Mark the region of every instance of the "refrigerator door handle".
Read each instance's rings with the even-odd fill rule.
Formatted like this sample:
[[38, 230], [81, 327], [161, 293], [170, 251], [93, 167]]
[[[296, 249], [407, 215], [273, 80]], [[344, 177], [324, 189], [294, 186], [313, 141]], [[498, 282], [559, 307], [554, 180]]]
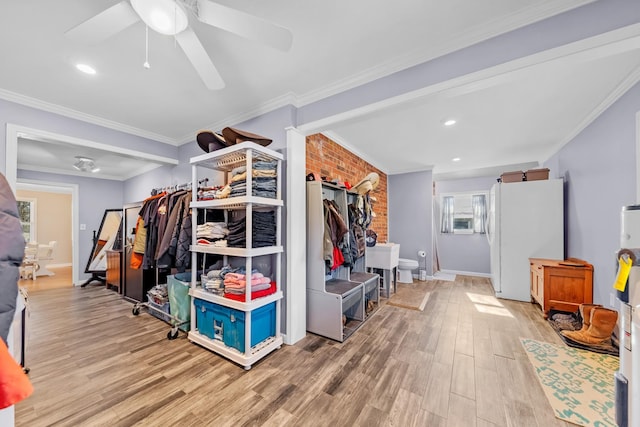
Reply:
[[492, 245], [495, 237], [493, 233], [493, 223], [495, 216], [494, 210], [490, 210], [488, 217], [488, 219], [486, 228], [486, 237], [489, 244], [490, 245]]

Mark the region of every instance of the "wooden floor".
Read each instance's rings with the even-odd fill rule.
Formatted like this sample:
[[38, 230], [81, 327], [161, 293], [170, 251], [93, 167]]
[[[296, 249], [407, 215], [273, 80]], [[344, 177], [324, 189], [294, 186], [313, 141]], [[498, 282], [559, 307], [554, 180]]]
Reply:
[[130, 304], [103, 287], [54, 289], [30, 294], [29, 344], [26, 360], [36, 392], [16, 407], [16, 426], [241, 426], [245, 425], [296, 426], [532, 426], [569, 426], [555, 418], [519, 341], [519, 337], [562, 343], [543, 320], [538, 307], [523, 303], [494, 299], [488, 279], [459, 276], [455, 282], [434, 281], [424, 312], [383, 305], [366, 324], [343, 344], [310, 334], [295, 346], [283, 346], [248, 371], [188, 341], [182, 333], [176, 341], [167, 341], [168, 325], [144, 313], [134, 318]]
[[53, 267], [47, 268], [55, 274], [51, 276], [36, 276], [36, 280], [28, 279], [22, 279], [18, 281], [19, 286], [26, 288], [29, 293], [45, 290], [61, 288], [70, 288], [73, 286], [72, 275], [72, 269], [71, 265], [66, 267]]

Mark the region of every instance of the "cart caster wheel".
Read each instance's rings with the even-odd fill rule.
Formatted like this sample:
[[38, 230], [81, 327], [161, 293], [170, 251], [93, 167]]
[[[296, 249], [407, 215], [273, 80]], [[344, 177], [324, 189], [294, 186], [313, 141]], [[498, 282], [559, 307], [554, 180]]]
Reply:
[[137, 307], [134, 307], [132, 310], [132, 314], [135, 316], [139, 315], [140, 311], [141, 310]]
[[173, 340], [177, 338], [179, 333], [178, 329], [174, 330], [173, 329], [167, 333], [167, 339], [169, 340]]

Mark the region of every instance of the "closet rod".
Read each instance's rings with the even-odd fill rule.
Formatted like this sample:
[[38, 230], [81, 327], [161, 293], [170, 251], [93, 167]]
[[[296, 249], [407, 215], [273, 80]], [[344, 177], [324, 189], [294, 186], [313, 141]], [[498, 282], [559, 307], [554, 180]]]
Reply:
[[[165, 192], [169, 193], [181, 190], [189, 190], [193, 187], [191, 182], [187, 182], [187, 183], [180, 184], [162, 187], [154, 188], [150, 191], [152, 196]], [[199, 184], [201, 183], [199, 180]]]

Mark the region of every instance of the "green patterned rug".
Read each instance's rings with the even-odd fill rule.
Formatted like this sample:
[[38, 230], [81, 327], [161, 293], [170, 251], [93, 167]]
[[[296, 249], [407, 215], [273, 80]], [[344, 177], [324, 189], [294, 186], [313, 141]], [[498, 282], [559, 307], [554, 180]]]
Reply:
[[526, 351], [549, 402], [554, 410], [557, 418], [582, 426], [616, 426], [615, 415], [614, 372], [619, 368], [619, 359], [609, 355], [595, 353], [564, 346], [555, 345], [530, 339], [520, 339]]

